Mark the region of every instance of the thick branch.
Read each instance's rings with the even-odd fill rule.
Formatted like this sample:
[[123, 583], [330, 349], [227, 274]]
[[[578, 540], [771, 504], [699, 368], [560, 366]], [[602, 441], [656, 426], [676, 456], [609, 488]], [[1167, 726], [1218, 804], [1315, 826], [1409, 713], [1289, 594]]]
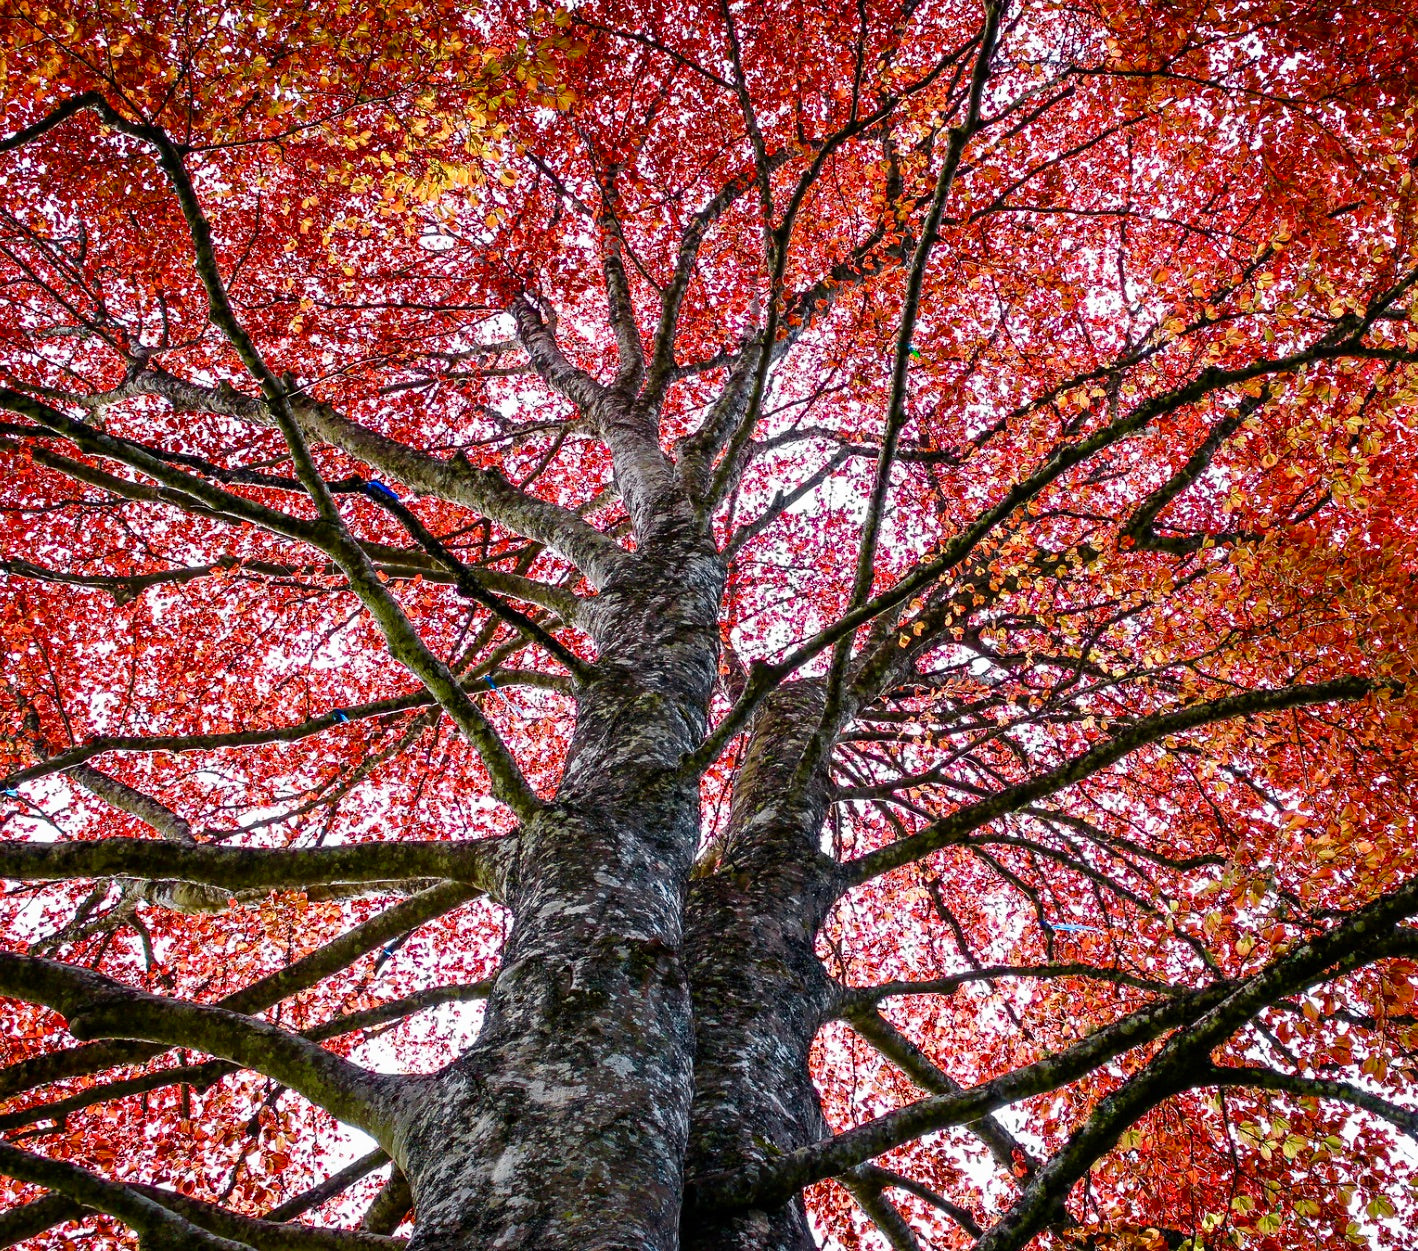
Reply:
[[157, 996], [131, 988], [98, 973], [50, 960], [0, 953], [0, 993], [50, 1007], [66, 1018], [70, 1032], [79, 1039], [132, 1039], [193, 1048], [237, 1062], [282, 1082], [343, 1120], [377, 1134], [386, 1130], [390, 1097], [399, 1080], [374, 1074], [268, 1022], [223, 1008]]
[[540, 312], [526, 296], [520, 296], [511, 304], [519, 338], [545, 384], [572, 401], [594, 427], [611, 453], [616, 482], [642, 546], [651, 542], [656, 533], [689, 511], [671, 464], [660, 445], [658, 429], [650, 411], [619, 387], [606, 387], [566, 359]]
[[[156, 799], [88, 765], [81, 765], [69, 771], [69, 777], [86, 789], [114, 807], [140, 819], [166, 839], [184, 845], [191, 845], [196, 842], [188, 822]], [[5, 853], [0, 847], [0, 858]]]
[[0, 1144], [0, 1173], [47, 1187], [54, 1193], [0, 1217], [0, 1248], [59, 1224], [102, 1212], [124, 1221], [144, 1235], [144, 1247], [154, 1246], [255, 1249], [259, 1251], [392, 1251], [405, 1245], [403, 1241], [366, 1232], [316, 1228], [251, 1218], [151, 1185], [114, 1183], [71, 1165]]
[[130, 1187], [109, 1181], [64, 1162], [41, 1157], [0, 1142], [0, 1173], [57, 1191], [79, 1204], [115, 1217], [139, 1232], [145, 1251], [186, 1251], [194, 1247], [209, 1251], [250, 1251], [250, 1246], [203, 1230], [160, 1203]]
[[[417, 492], [461, 504], [520, 535], [538, 541], [570, 560], [595, 586], [604, 585], [628, 557], [618, 545], [573, 512], [517, 490], [497, 470], [477, 468], [461, 457], [443, 460], [374, 431], [340, 414], [332, 407], [301, 392], [290, 397], [296, 418], [307, 435], [323, 440], [371, 466], [392, 481], [401, 482]], [[218, 413], [269, 426], [274, 422], [265, 402], [226, 388], [211, 388], [182, 380], [152, 365], [125, 382], [117, 394], [159, 395], [179, 409]], [[546, 605], [569, 619], [566, 603]]]
[[1284, 1073], [1262, 1067], [1240, 1066], [1214, 1066], [1204, 1076], [1204, 1085], [1246, 1087], [1287, 1093], [1302, 1098], [1328, 1099], [1345, 1103], [1372, 1113], [1389, 1122], [1410, 1138], [1418, 1139], [1418, 1112], [1393, 1103], [1371, 1092], [1351, 1083]]
[[126, 876], [154, 879], [175, 879], [219, 887], [227, 891], [299, 889], [319, 884], [379, 882], [433, 878], [464, 882], [484, 890], [494, 887], [507, 845], [505, 839], [428, 843], [383, 842], [312, 848], [266, 849], [206, 845], [182, 846], [150, 839], [112, 838], [94, 841], [41, 843], [0, 841], [0, 877], [21, 881], [47, 881]]
[[[280, 970], [222, 999], [217, 1006], [238, 1013], [258, 1013], [338, 972], [371, 951], [468, 901], [479, 893], [476, 888], [460, 882], [443, 882], [390, 908]], [[0, 1070], [0, 1099], [46, 1083], [93, 1073], [118, 1065], [140, 1064], [162, 1053], [165, 1048], [144, 1043], [102, 1042], [36, 1056]]]
[[82, 1219], [89, 1210], [61, 1194], [51, 1193], [39, 1199], [0, 1213], [0, 1249], [11, 1247], [43, 1232], [58, 1224]]
[[[88, 1087], [66, 1098], [28, 1107], [20, 1111], [0, 1114], [0, 1133], [40, 1122], [62, 1125], [67, 1116], [100, 1103], [146, 1093], [179, 1083], [203, 1090], [225, 1077], [240, 1070], [241, 1066], [225, 1060], [211, 1060], [200, 1064], [183, 1065]], [[485, 982], [430, 988], [412, 995], [367, 1009], [345, 1014], [299, 1033], [308, 1041], [321, 1041], [358, 1031], [371, 1029], [445, 1003], [487, 999], [492, 982]]]

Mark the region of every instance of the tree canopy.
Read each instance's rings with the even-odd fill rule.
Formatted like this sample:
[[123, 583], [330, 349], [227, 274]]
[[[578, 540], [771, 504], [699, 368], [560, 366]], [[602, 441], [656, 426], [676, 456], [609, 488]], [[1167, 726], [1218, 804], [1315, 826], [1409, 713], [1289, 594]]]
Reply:
[[887, 0], [325, 5], [8, 0], [0, 9], [0, 914], [1, 1244], [41, 1247], [534, 1247], [1291, 1249], [1410, 1245], [1418, 1212], [1415, 584], [1418, 567], [1418, 13], [1386, 0]]

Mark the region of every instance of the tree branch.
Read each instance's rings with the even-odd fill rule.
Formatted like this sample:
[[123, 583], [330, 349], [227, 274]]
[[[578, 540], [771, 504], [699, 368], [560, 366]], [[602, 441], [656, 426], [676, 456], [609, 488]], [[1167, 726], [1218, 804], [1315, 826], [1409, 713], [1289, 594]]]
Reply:
[[354, 594], [360, 599], [384, 635], [391, 655], [413, 674], [449, 714], [481, 756], [489, 776], [492, 792], [525, 821], [542, 806], [504, 744], [445, 663], [431, 652], [389, 591], [383, 586], [366, 554], [340, 521], [311, 522], [292, 517], [217, 488], [198, 477], [175, 468], [134, 443], [100, 433], [31, 398], [7, 388], [0, 388], [0, 405], [19, 412], [64, 435], [83, 448], [127, 464], [199, 502], [321, 549], [343, 568]]
[[[478, 469], [460, 456], [445, 461], [376, 432], [338, 413], [334, 408], [301, 391], [292, 396], [293, 411], [304, 430], [418, 492], [463, 505], [516, 533], [544, 544], [572, 562], [595, 586], [603, 586], [627, 560], [627, 553], [574, 512], [520, 491], [494, 469]], [[274, 422], [265, 403], [227, 388], [211, 388], [187, 382], [152, 365], [124, 382], [115, 395], [152, 395], [164, 398], [176, 408], [217, 413], [268, 426]], [[565, 606], [546, 605], [569, 619]]]
[[316, 1228], [242, 1216], [219, 1207], [150, 1185], [109, 1181], [76, 1166], [0, 1144], [0, 1173], [49, 1188], [53, 1194], [0, 1216], [0, 1248], [64, 1222], [78, 1220], [99, 1211], [123, 1221], [143, 1235], [143, 1247], [199, 1248], [244, 1251], [393, 1251], [404, 1246], [404, 1241], [367, 1232]]
[[886, 1183], [874, 1174], [857, 1171], [846, 1174], [837, 1179], [850, 1194], [886, 1240], [892, 1251], [921, 1251], [921, 1247], [909, 1225], [896, 1208], [885, 1196]]
[[109, 838], [94, 841], [42, 843], [0, 840], [0, 877], [18, 881], [51, 881], [87, 878], [130, 877], [179, 880], [215, 886], [231, 892], [262, 889], [287, 890], [329, 883], [362, 883], [435, 878], [463, 882], [484, 890], [495, 889], [509, 844], [506, 838], [430, 843], [379, 842], [328, 847], [270, 849], [205, 845], [180, 846], [152, 839]]
[[567, 361], [543, 317], [528, 297], [519, 295], [511, 306], [519, 338], [545, 384], [572, 402], [593, 425], [611, 453], [616, 482], [642, 546], [648, 544], [663, 525], [672, 524], [677, 514], [686, 511], [686, 502], [674, 472], [660, 445], [658, 428], [649, 411], [621, 388], [607, 387]]
[[1300, 1097], [1340, 1101], [1372, 1113], [1389, 1122], [1409, 1137], [1418, 1140], [1418, 1112], [1393, 1103], [1352, 1083], [1283, 1073], [1263, 1067], [1218, 1065], [1208, 1069], [1197, 1084], [1233, 1087], [1245, 1087], [1282, 1092]]
[[352, 1185], [389, 1161], [389, 1155], [381, 1148], [376, 1148], [319, 1183], [270, 1210], [264, 1219], [271, 1222], [287, 1222], [312, 1210], [345, 1191]]
[[84, 1206], [115, 1217], [140, 1233], [144, 1251], [183, 1251], [194, 1247], [209, 1251], [250, 1251], [250, 1245], [211, 1233], [198, 1227], [160, 1203], [130, 1187], [106, 1180], [70, 1164], [39, 1156], [0, 1142], [0, 1172], [20, 1180], [47, 1187]]
[[1095, 774], [1143, 746], [1189, 729], [1236, 717], [1330, 702], [1359, 699], [1379, 689], [1379, 684], [1365, 678], [1350, 677], [1319, 683], [1252, 691], [1148, 716], [1111, 738], [1048, 771], [965, 808], [915, 834], [842, 866], [842, 889], [848, 889], [956, 842], [986, 823]]
[[[62, 1125], [68, 1115], [100, 1103], [145, 1093], [179, 1083], [201, 1090], [240, 1070], [241, 1066], [226, 1060], [211, 1060], [200, 1064], [184, 1065], [88, 1087], [69, 1097], [48, 1103], [36, 1104], [16, 1112], [0, 1114], [0, 1133], [44, 1121]], [[371, 1029], [445, 1003], [485, 1000], [491, 989], [491, 980], [477, 983], [432, 988], [364, 1010], [343, 1014], [319, 1025], [299, 1032], [302, 1038], [316, 1042], [363, 1030]]]
[[83, 1206], [59, 1193], [51, 1193], [39, 1199], [7, 1210], [0, 1214], [0, 1248], [8, 1248], [35, 1236], [58, 1224], [82, 1219], [88, 1212]]
[[[293, 963], [224, 998], [215, 1006], [237, 1013], [258, 1013], [334, 974], [375, 949], [468, 901], [479, 893], [476, 888], [460, 882], [444, 882], [391, 907]], [[162, 1053], [166, 1048], [145, 1043], [104, 1042], [38, 1055], [0, 1070], [0, 1098], [6, 1098], [45, 1083], [94, 1073], [113, 1066], [143, 1063]]]
[[[911, 1040], [903, 1034], [875, 1009], [854, 1012], [846, 1018], [853, 1029], [882, 1055], [893, 1063], [924, 1091], [936, 1095], [959, 1095], [965, 1088], [937, 1065]], [[998, 1166], [1012, 1175], [1018, 1165], [1032, 1172], [1037, 1165], [1030, 1154], [1007, 1128], [993, 1115], [987, 1114], [966, 1126], [987, 1148]]]
[[710, 1211], [751, 1206], [771, 1209], [808, 1184], [847, 1171], [900, 1144], [954, 1125], [965, 1125], [1001, 1107], [1073, 1082], [1109, 1059], [1158, 1038], [1169, 1030], [1196, 1021], [1228, 995], [1229, 984], [1221, 984], [1136, 1010], [1060, 1052], [959, 1092], [927, 1098], [832, 1137], [777, 1158], [696, 1182], [690, 1197], [693, 1205]]
[[1214, 1068], [1210, 1053], [1262, 1010], [1327, 973], [1332, 976], [1383, 957], [1396, 941], [1407, 937], [1396, 930], [1398, 923], [1418, 909], [1418, 878], [1380, 897], [1325, 933], [1303, 943], [1252, 976], [1230, 986], [1228, 994], [1197, 1021], [1176, 1032], [1144, 1066], [1103, 1099], [1057, 1153], [1034, 1175], [1015, 1204], [979, 1241], [976, 1251], [1022, 1251], [1096, 1160], [1113, 1148], [1122, 1132], [1150, 1110], [1182, 1090], [1206, 1084]]
[[594, 421], [596, 413], [606, 393], [606, 388], [587, 372], [572, 365], [566, 358], [541, 313], [526, 295], [519, 295], [512, 301], [510, 309], [516, 325], [518, 338], [538, 375], [548, 387], [568, 400]]
[[[890, 478], [900, 434], [907, 420], [906, 398], [914, 335], [925, 277], [937, 238], [940, 223], [965, 147], [980, 127], [981, 109], [1006, 0], [985, 0], [985, 22], [981, 31], [964, 120], [951, 130], [929, 208], [908, 271], [895, 345], [884, 432], [864, 518], [848, 607], [855, 610], [868, 600], [875, 577], [875, 562], [880, 528], [890, 488]], [[834, 645], [821, 724], [803, 754], [793, 785], [800, 787], [828, 753], [842, 713], [843, 688], [851, 655], [853, 634], [843, 635]]]
[[893, 1171], [874, 1165], [861, 1165], [853, 1173], [879, 1183], [882, 1189], [900, 1189], [945, 1213], [973, 1238], [978, 1238], [982, 1231], [977, 1221], [967, 1209], [946, 1199], [921, 1183]]
[[1043, 964], [1023, 966], [991, 966], [934, 979], [913, 982], [895, 981], [868, 987], [843, 987], [837, 1012], [847, 1019], [863, 1009], [874, 1007], [887, 998], [909, 995], [952, 995], [962, 985], [977, 981], [992, 981], [1009, 978], [1081, 978], [1106, 982], [1158, 994], [1187, 993], [1185, 988], [1132, 975], [1119, 970], [1100, 969], [1086, 964]]
[[455, 557], [440, 540], [429, 531], [413, 511], [400, 501], [367, 488], [368, 497], [397, 518], [423, 550], [451, 574], [459, 594], [480, 604], [530, 639], [536, 642], [565, 666], [578, 681], [584, 683], [589, 676], [590, 666], [529, 616], [502, 600], [487, 589], [480, 571], [476, 571]]
[[195, 1048], [273, 1077], [345, 1121], [378, 1136], [387, 1133], [392, 1097], [401, 1080], [375, 1074], [268, 1022], [223, 1008], [166, 998], [134, 989], [93, 971], [46, 959], [0, 953], [0, 994], [48, 1006], [65, 1017], [71, 1034], [80, 1039], [128, 1039]]

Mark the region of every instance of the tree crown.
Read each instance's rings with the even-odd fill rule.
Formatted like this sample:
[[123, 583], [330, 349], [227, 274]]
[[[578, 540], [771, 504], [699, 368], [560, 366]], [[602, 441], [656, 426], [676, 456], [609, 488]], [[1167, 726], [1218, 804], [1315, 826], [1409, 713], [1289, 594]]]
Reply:
[[[468, 1046], [509, 925], [503, 901], [520, 830], [558, 800], [585, 696], [627, 652], [622, 598], [669, 553], [708, 551], [721, 575], [719, 669], [703, 734], [659, 770], [700, 786], [695, 881], [771, 878], [784, 867], [740, 810], [776, 700], [813, 692], [774, 774], [783, 795], [826, 794], [819, 958], [841, 993], [815, 1041], [814, 1072], [833, 1135], [700, 1181], [701, 1203], [781, 1202], [806, 1187], [825, 1239], [899, 1241], [886, 1189], [931, 1245], [1301, 1246], [1394, 1241], [1412, 1208], [1400, 1093], [1412, 1078], [1413, 635], [1415, 408], [1414, 16], [1384, 4], [979, 4], [535, 5], [239, 8], [197, 0], [181, 7], [18, 6], [1, 17], [8, 79], [0, 172], [0, 543], [6, 916], [4, 1126], [32, 1157], [86, 1169], [87, 1182], [0, 1154], [16, 1205], [48, 1187], [155, 1241], [175, 1215], [135, 1188], [151, 1182], [256, 1217], [326, 1173], [335, 1117], [380, 1136], [389, 1100], [371, 1071], [437, 1072]], [[1022, 1098], [1028, 1128], [985, 1142], [959, 1090], [980, 1089], [984, 1115]], [[309, 1205], [350, 1224], [371, 1178]], [[643, 626], [673, 673], [677, 635]], [[626, 703], [617, 734], [651, 706]]]

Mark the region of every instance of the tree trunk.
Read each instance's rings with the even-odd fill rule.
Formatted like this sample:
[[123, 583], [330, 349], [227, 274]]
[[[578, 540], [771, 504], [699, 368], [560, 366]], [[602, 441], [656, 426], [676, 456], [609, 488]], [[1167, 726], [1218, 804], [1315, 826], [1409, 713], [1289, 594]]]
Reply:
[[676, 776], [680, 758], [702, 740], [717, 663], [722, 563], [707, 543], [667, 542], [662, 552], [645, 551], [633, 578], [605, 588], [596, 605], [602, 650], [592, 679], [579, 693], [576, 729], [563, 781], [555, 800], [523, 829], [503, 894], [514, 921], [479, 1040], [455, 1066], [411, 1092], [396, 1148], [413, 1187], [418, 1225], [409, 1251], [465, 1251], [507, 1248], [646, 1251], [677, 1246], [693, 1077], [694, 1032], [682, 943], [686, 887], [699, 836], [698, 780]]
[[[817, 1141], [827, 1130], [808, 1066], [808, 1051], [832, 1001], [831, 985], [814, 950], [815, 936], [833, 900], [833, 864], [818, 847], [829, 795], [824, 769], [796, 796], [790, 786], [801, 752], [821, 716], [821, 690], [815, 682], [799, 682], [777, 693], [758, 716], [737, 780], [730, 820], [713, 872], [691, 883], [686, 940], [696, 1031], [695, 1092], [687, 1167], [690, 1180]], [[814, 1246], [800, 1195], [779, 1210], [718, 1215], [687, 1209], [681, 1242], [686, 1251], [804, 1251]]]

